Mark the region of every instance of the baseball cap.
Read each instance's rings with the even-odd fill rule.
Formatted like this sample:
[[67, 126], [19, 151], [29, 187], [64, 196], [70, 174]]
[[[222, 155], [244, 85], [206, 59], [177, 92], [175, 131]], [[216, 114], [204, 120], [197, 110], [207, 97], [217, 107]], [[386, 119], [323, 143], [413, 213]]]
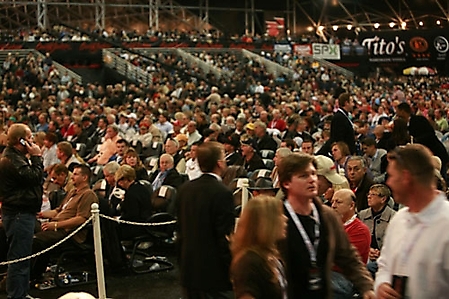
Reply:
[[317, 165], [317, 174], [323, 176], [330, 182], [337, 185], [342, 184], [345, 182], [345, 178], [336, 172], [336, 167], [334, 162], [328, 157], [321, 155], [315, 156], [315, 158]]

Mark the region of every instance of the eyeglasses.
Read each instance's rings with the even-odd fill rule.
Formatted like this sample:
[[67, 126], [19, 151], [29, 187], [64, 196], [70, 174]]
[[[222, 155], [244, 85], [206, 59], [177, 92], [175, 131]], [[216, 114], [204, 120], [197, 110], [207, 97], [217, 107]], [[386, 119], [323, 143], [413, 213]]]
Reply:
[[372, 196], [383, 197], [383, 195], [378, 193], [368, 193], [367, 195], [368, 197]]

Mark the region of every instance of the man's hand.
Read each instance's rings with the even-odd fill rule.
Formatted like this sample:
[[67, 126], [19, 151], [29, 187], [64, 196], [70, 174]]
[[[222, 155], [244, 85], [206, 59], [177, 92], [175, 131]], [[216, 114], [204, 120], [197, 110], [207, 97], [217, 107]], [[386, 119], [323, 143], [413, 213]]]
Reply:
[[43, 223], [42, 223], [41, 227], [43, 231], [56, 231], [57, 226], [57, 222], [45, 222]]
[[38, 145], [34, 144], [35, 143], [29, 144], [27, 141], [26, 145], [27, 143], [26, 147], [28, 152], [31, 156], [41, 156], [42, 154], [41, 150]]
[[378, 259], [380, 255], [380, 251], [378, 249], [370, 248], [369, 255], [369, 259], [372, 261], [374, 261]]
[[380, 299], [398, 299], [402, 298], [400, 294], [395, 291], [391, 286], [391, 285], [387, 283], [384, 283], [380, 285], [377, 291], [377, 298]]
[[363, 298], [366, 299], [376, 299], [376, 295], [375, 295], [374, 291], [370, 290], [368, 291], [367, 291], [363, 294]]

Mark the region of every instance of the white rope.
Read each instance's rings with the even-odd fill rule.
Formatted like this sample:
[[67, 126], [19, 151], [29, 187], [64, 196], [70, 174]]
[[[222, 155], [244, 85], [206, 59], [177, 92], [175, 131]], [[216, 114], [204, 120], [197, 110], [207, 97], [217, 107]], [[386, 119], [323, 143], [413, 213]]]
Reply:
[[174, 224], [178, 221], [175, 220], [165, 222], [149, 223], [135, 222], [117, 219], [113, 217], [108, 216], [101, 214], [99, 216], [106, 219], [120, 223], [133, 225], [142, 226], [158, 226]]
[[17, 263], [32, 259], [45, 253], [57, 247], [69, 239], [77, 233], [82, 229], [93, 219], [93, 215], [92, 215], [82, 224], [75, 230], [65, 237], [53, 245], [48, 248], [45, 249], [40, 252], [31, 255], [26, 257], [24, 257], [17, 259], [4, 262], [1, 262], [0, 265], [1, 266]]

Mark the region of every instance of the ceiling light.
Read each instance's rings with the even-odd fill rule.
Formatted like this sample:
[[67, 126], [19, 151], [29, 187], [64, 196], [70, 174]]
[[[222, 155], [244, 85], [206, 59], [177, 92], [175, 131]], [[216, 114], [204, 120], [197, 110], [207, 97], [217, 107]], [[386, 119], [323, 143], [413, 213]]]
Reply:
[[419, 26], [423, 26], [424, 25], [423, 21], [420, 21], [419, 24]]
[[374, 26], [375, 29], [377, 29], [381, 26], [380, 25], [379, 23], [375, 23]]
[[352, 25], [350, 24], [348, 24], [347, 27], [348, 30], [351, 30], [352, 29]]
[[337, 26], [339, 25], [333, 25], [333, 27], [332, 27], [334, 31], [337, 31], [339, 27]]
[[396, 25], [395, 24], [394, 22], [390, 22], [389, 24], [390, 28], [392, 28]]

